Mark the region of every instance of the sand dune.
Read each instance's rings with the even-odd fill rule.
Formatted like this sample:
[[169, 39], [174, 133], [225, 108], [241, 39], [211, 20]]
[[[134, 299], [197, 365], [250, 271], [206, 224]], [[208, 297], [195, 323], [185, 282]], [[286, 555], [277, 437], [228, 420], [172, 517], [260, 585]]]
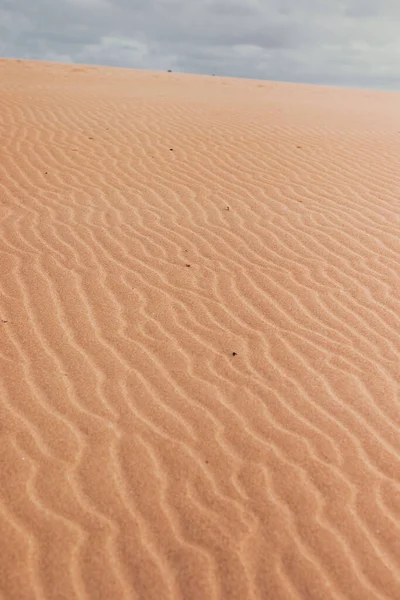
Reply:
[[400, 599], [400, 98], [398, 94], [116, 69], [2, 60], [0, 64], [0, 362], [0, 597], [5, 600], [113, 599], [339, 600]]

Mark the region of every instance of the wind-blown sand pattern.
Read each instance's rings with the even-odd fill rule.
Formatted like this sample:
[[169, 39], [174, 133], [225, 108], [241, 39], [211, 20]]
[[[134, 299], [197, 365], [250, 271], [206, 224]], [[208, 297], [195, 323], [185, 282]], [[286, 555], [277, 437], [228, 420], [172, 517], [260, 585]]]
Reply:
[[400, 599], [400, 101], [399, 94], [195, 76], [4, 60], [0, 64], [0, 314], [1, 406], [0, 481], [0, 596], [2, 600], [105, 599], [356, 600]]

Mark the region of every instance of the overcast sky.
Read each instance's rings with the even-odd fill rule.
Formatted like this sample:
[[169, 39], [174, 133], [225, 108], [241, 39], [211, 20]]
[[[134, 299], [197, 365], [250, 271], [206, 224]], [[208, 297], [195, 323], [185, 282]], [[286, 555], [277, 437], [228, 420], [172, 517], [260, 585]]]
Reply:
[[117, 66], [264, 79], [400, 90], [400, 0], [90, 0], [0, 0], [0, 56], [7, 57]]

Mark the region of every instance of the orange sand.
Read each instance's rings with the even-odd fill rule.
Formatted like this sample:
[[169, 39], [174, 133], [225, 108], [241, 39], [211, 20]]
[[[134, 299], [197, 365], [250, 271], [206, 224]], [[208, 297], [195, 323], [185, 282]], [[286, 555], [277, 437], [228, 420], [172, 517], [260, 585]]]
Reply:
[[309, 600], [400, 599], [400, 94], [103, 68], [3, 60], [0, 64], [0, 358], [1, 362], [0, 527], [0, 595], [3, 600], [165, 600]]

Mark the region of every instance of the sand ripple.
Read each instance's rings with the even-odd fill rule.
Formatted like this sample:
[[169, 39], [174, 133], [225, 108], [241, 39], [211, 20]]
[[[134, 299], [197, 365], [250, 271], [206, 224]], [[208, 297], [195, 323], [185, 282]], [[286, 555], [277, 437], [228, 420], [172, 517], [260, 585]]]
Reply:
[[169, 74], [3, 60], [0, 64], [0, 256], [0, 435], [0, 596], [6, 600], [59, 599], [393, 600], [400, 597], [400, 170], [400, 114], [397, 94]]

